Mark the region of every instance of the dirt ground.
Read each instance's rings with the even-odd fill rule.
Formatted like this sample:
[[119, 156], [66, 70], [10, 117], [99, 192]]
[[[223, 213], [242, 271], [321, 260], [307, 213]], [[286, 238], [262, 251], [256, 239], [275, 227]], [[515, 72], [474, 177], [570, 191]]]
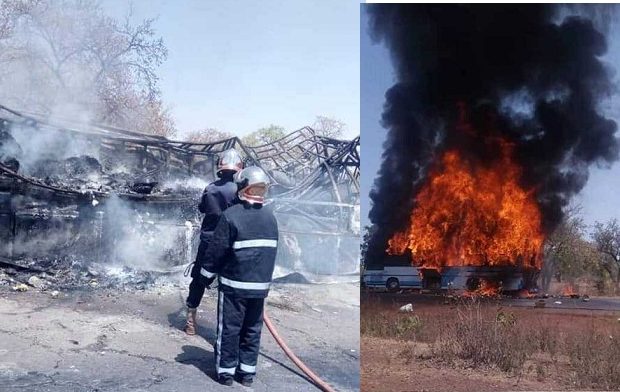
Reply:
[[[180, 285], [123, 291], [107, 289], [62, 292], [55, 298], [47, 291], [14, 292], [10, 287], [0, 287], [0, 391], [172, 391], [249, 390], [236, 383], [231, 387], [221, 386], [214, 381], [213, 344], [215, 336], [216, 291], [208, 291], [200, 308], [198, 336], [188, 337], [181, 331], [184, 321], [183, 306], [187, 288]], [[289, 345], [303, 361], [339, 391], [359, 391], [359, 285], [352, 283], [318, 285], [278, 284], [271, 292], [266, 310]], [[312, 391], [317, 389], [307, 381], [280, 349], [264, 327], [256, 381], [250, 391]]]
[[362, 336], [361, 343], [362, 356], [361, 387], [362, 391], [424, 392], [449, 391], [453, 392], [520, 391], [535, 391], [562, 390], [560, 385], [554, 382], [539, 382], [535, 380], [525, 379], [495, 371], [487, 371], [476, 369], [461, 369], [444, 366], [408, 354], [409, 350], [419, 350], [419, 344], [388, 339], [375, 338]]
[[[457, 305], [448, 304], [439, 298], [409, 294], [397, 295], [386, 293], [363, 294], [361, 312], [362, 333], [361, 340], [361, 389], [371, 391], [419, 392], [442, 391], [458, 392], [481, 391], [548, 391], [585, 390], [575, 385], [567, 357], [562, 352], [552, 359], [546, 354], [537, 353], [527, 359], [521, 372], [505, 372], [492, 367], [474, 366], [466, 362], [446, 363], [431, 355], [431, 342], [438, 337], [436, 331], [456, 319]], [[492, 311], [499, 309], [506, 314], [513, 314], [520, 323], [534, 330], [543, 326], [559, 331], [557, 336], [586, 336], [592, 331], [618, 338], [620, 319], [620, 298], [592, 298], [596, 310], [583, 309], [584, 303], [563, 299], [557, 308], [534, 309], [532, 301], [494, 300], [482, 305]], [[407, 303], [413, 303], [413, 314], [420, 318], [425, 326], [413, 337], [385, 336], [394, 333], [393, 325], [406, 315], [398, 313], [399, 307]], [[382, 316], [371, 318], [369, 312], [374, 313], [381, 312]], [[553, 298], [547, 301], [553, 303], [560, 300]], [[372, 323], [385, 323], [381, 328]]]

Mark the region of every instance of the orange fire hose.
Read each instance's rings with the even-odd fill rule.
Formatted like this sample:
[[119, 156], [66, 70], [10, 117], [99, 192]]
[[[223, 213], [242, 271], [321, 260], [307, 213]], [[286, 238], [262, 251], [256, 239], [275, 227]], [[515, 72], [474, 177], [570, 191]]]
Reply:
[[296, 366], [306, 374], [318, 388], [325, 392], [335, 392], [335, 390], [320, 378], [299, 359], [286, 344], [280, 336], [268, 316], [265, 310], [263, 316], [264, 322], [265, 324], [276, 341], [290, 359], [294, 362]]

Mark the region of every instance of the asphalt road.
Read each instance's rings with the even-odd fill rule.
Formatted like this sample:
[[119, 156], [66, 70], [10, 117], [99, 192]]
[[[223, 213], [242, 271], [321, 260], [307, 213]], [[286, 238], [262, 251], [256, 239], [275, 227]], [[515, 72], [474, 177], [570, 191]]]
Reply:
[[[581, 298], [560, 297], [538, 298], [526, 298], [499, 297], [497, 298], [482, 298], [481, 300], [488, 303], [500, 303], [505, 306], [526, 307], [534, 307], [534, 303], [538, 300], [545, 300], [545, 305], [544, 309], [558, 310], [609, 312], [616, 312], [620, 311], [620, 297], [590, 297], [589, 301], [585, 301]], [[420, 304], [431, 305], [444, 303], [447, 296], [439, 294], [423, 294], [411, 291], [403, 291], [394, 293], [374, 291], [375, 292], [362, 292], [361, 297], [362, 303], [367, 300], [375, 300], [388, 303], [401, 304], [403, 305], [410, 302]]]
[[[198, 335], [189, 337], [180, 330], [184, 324], [183, 298], [186, 293], [183, 287], [162, 290], [132, 291], [95, 290], [90, 292], [65, 292], [55, 299], [47, 292], [14, 292], [6, 287], [0, 287], [0, 390], [4, 392], [31, 391], [67, 392], [74, 391], [214, 391], [249, 390], [274, 392], [317, 391], [287, 358], [264, 327], [256, 381], [251, 389], [236, 383], [231, 387], [220, 386], [214, 379], [213, 349], [216, 300], [213, 291], [207, 294], [200, 309]], [[267, 308], [272, 320], [290, 346], [303, 361], [339, 391], [359, 391], [359, 284], [340, 284], [336, 285], [282, 285], [273, 290]]]
[[[620, 311], [620, 298], [616, 297], [591, 297], [587, 302], [580, 298], [560, 297], [551, 297], [545, 299], [545, 308], [550, 309], [578, 310], [599, 311]], [[502, 300], [512, 306], [527, 307], [533, 307], [537, 299], [511, 299], [510, 298]]]

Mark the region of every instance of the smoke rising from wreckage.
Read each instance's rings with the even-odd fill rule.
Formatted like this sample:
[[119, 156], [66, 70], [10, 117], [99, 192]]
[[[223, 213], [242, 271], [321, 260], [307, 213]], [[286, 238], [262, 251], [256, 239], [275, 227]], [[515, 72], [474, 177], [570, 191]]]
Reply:
[[302, 128], [271, 144], [260, 146], [244, 146], [237, 137], [212, 143], [187, 143], [115, 128], [43, 117], [0, 107], [0, 235], [3, 244], [0, 253], [3, 263], [16, 266], [10, 272], [17, 275], [25, 267], [48, 272], [47, 280], [59, 287], [92, 284], [94, 276], [108, 285], [127, 283], [148, 284], [163, 274], [178, 272], [194, 258], [197, 247], [200, 217], [196, 206], [202, 190], [214, 178], [217, 153], [234, 147], [243, 155], [247, 165], [259, 165], [271, 176], [270, 202], [281, 227], [281, 246], [277, 262], [277, 274], [284, 275], [293, 271], [302, 273], [311, 280], [327, 275], [340, 275], [357, 272], [359, 264], [359, 137], [348, 142], [319, 136], [309, 127]]
[[[370, 29], [375, 39], [385, 43], [391, 54], [398, 81], [387, 93], [382, 120], [388, 131], [381, 168], [370, 195], [372, 203], [369, 219], [376, 226], [369, 243], [367, 264], [383, 264], [387, 253], [407, 255], [414, 265], [442, 268], [448, 266], [490, 266], [515, 265], [538, 270], [541, 266], [544, 240], [558, 225], [569, 202], [587, 183], [589, 165], [611, 163], [617, 160], [620, 151], [615, 122], [600, 112], [601, 104], [614, 93], [612, 71], [602, 58], [607, 50], [605, 18], [595, 17], [602, 13], [616, 14], [615, 6], [570, 7], [553, 5], [460, 5], [377, 5], [369, 7]], [[446, 207], [441, 211], [424, 212], [437, 206]], [[502, 146], [511, 146], [509, 155]]]

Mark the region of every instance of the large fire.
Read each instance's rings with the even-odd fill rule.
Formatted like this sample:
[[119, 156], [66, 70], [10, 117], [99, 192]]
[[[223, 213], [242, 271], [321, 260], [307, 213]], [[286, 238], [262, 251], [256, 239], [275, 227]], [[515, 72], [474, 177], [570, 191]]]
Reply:
[[396, 233], [389, 241], [388, 254], [403, 254], [410, 249], [414, 265], [438, 269], [449, 266], [516, 266], [541, 268], [544, 236], [541, 226], [541, 214], [534, 195], [534, 190], [526, 190], [519, 183], [522, 173], [521, 169], [514, 159], [514, 145], [499, 136], [485, 140], [499, 152], [499, 159], [489, 165], [474, 159], [469, 159], [457, 149], [447, 150], [429, 171], [429, 175], [416, 197], [408, 228], [403, 232]]

